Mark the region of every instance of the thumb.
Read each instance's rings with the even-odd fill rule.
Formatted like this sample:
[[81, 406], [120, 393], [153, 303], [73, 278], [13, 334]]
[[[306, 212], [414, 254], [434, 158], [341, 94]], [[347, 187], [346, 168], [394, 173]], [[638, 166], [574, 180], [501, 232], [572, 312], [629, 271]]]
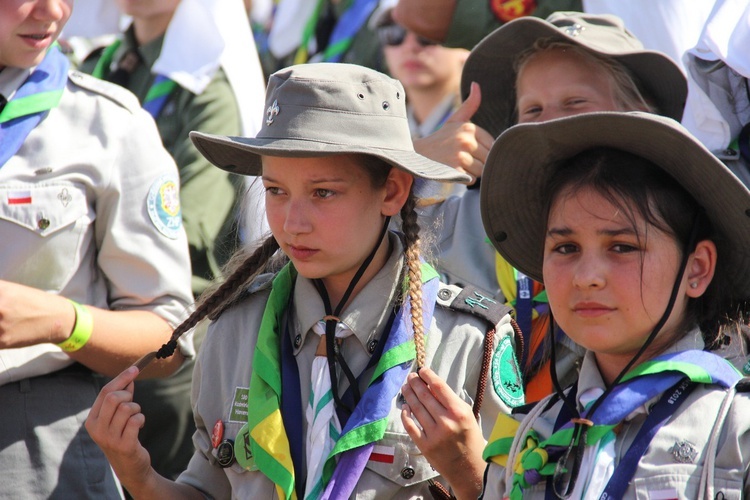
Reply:
[[479, 84], [473, 81], [470, 86], [470, 92], [467, 98], [451, 116], [447, 121], [454, 122], [468, 122], [480, 107], [481, 103], [481, 90]]

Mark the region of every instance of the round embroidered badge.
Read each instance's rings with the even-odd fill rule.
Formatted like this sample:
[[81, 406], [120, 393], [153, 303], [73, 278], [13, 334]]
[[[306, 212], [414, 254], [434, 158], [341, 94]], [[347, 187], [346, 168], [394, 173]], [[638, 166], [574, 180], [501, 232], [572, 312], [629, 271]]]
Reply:
[[510, 338], [506, 336], [502, 338], [493, 355], [492, 362], [492, 380], [495, 392], [501, 399], [506, 404], [511, 408], [519, 406], [524, 404], [524, 397], [523, 386], [513, 348]]
[[178, 239], [182, 225], [181, 210], [179, 195], [179, 184], [176, 178], [172, 175], [167, 174], [157, 179], [150, 188], [147, 200], [147, 205], [148, 213], [152, 222], [159, 232], [171, 239]]

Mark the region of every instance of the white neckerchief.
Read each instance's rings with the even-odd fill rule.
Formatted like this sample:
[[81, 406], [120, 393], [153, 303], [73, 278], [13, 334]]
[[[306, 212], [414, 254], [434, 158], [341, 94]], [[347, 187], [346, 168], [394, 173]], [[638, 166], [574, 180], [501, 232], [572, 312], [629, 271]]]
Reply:
[[[323, 487], [322, 481], [323, 469], [326, 461], [341, 433], [341, 426], [335, 410], [327, 356], [317, 354], [312, 362], [310, 394], [305, 414], [307, 423], [306, 443], [307, 475], [305, 494], [305, 498], [318, 499]], [[353, 333], [345, 323], [338, 322], [336, 326], [335, 337], [341, 339], [348, 337]], [[312, 331], [322, 338], [326, 333], [326, 325], [325, 321], [320, 321], [312, 326]]]

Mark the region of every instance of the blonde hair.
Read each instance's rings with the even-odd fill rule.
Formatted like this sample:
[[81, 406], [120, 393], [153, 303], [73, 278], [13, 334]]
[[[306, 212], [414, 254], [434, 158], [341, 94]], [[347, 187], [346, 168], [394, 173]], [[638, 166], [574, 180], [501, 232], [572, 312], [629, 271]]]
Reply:
[[[192, 314], [174, 330], [169, 342], [160, 349], [157, 357], [167, 357], [173, 353], [177, 344], [177, 339], [207, 317], [213, 320], [219, 317], [222, 312], [240, 300], [251, 283], [264, 273], [275, 273], [288, 261], [287, 257], [278, 251], [280, 247], [273, 236], [269, 236], [256, 248], [241, 247], [237, 250], [224, 267], [224, 275], [228, 277], [223, 282], [218, 279], [201, 295]], [[414, 337], [417, 366], [420, 368], [425, 365], [425, 353], [422, 297], [420, 231], [416, 209], [418, 200], [413, 185], [401, 212], [402, 228], [404, 241], [405, 271], [407, 293], [411, 309], [411, 321]], [[361, 164], [369, 175], [375, 187], [384, 183], [391, 165], [376, 157], [360, 155]]]
[[602, 69], [611, 79], [614, 98], [623, 111], [643, 111], [653, 113], [659, 113], [652, 100], [646, 96], [636, 77], [631, 73], [629, 69], [612, 57], [599, 54], [581, 46], [554, 38], [540, 38], [532, 46], [519, 54], [514, 64], [517, 79], [522, 70], [539, 54], [556, 50], [561, 50], [575, 54], [585, 61]]

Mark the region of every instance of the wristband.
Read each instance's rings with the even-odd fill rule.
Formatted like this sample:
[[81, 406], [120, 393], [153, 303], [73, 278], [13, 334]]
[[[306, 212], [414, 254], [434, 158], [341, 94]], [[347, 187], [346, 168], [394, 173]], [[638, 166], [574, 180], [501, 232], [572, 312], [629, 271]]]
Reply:
[[90, 312], [84, 307], [74, 301], [70, 300], [75, 310], [76, 315], [76, 319], [73, 330], [69, 338], [61, 343], [57, 344], [64, 352], [74, 352], [79, 350], [87, 343], [91, 336], [93, 329], [93, 319]]

